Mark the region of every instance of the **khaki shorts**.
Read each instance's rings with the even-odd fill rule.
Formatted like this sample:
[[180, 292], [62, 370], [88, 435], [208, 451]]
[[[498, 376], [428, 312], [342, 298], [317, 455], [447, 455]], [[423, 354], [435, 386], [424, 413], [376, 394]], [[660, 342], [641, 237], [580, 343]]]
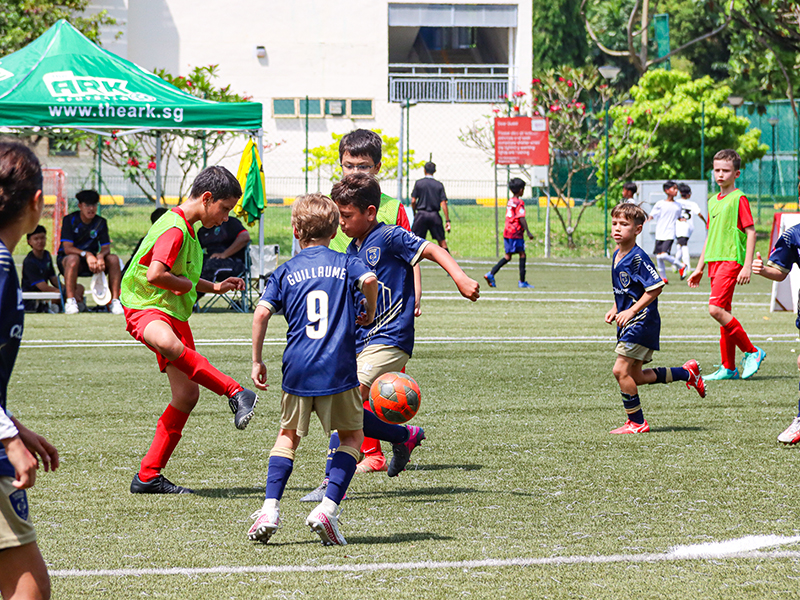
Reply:
[[6, 476], [0, 478], [0, 549], [18, 547], [36, 541], [36, 534], [33, 526], [29, 520], [29, 509], [26, 491], [15, 488], [12, 484], [13, 478]]
[[614, 351], [619, 355], [634, 359], [635, 360], [640, 360], [644, 363], [648, 363], [652, 361], [654, 350], [635, 343], [623, 342], [619, 342]]
[[353, 431], [361, 430], [363, 426], [363, 403], [359, 388], [354, 388], [347, 391], [332, 395], [311, 397], [303, 397], [283, 392], [281, 407], [281, 420], [280, 425], [281, 429], [296, 430], [298, 437], [305, 437], [308, 433], [311, 413], [316, 412], [325, 432], [329, 437], [332, 430]]
[[365, 347], [357, 357], [358, 379], [361, 384], [370, 387], [375, 380], [382, 374], [390, 372], [400, 372], [405, 366], [410, 358], [409, 355], [402, 350], [394, 346], [376, 344]]

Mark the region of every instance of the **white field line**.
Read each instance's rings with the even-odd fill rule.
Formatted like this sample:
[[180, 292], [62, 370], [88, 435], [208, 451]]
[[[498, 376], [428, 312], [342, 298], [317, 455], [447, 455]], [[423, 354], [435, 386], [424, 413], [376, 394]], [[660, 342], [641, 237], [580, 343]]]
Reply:
[[761, 548], [800, 543], [800, 536], [759, 535], [725, 541], [687, 546], [677, 546], [664, 553], [628, 554], [534, 558], [490, 559], [466, 561], [433, 561], [394, 563], [307, 565], [272, 566], [268, 565], [246, 566], [222, 566], [203, 568], [91, 569], [84, 570], [78, 569], [52, 570], [48, 573], [53, 577], [128, 577], [182, 575], [186, 576], [243, 574], [248, 573], [286, 573], [357, 572], [485, 568], [522, 567], [558, 565], [671, 562], [697, 560], [719, 560], [731, 558], [742, 559], [800, 559], [800, 551], [758, 551]]

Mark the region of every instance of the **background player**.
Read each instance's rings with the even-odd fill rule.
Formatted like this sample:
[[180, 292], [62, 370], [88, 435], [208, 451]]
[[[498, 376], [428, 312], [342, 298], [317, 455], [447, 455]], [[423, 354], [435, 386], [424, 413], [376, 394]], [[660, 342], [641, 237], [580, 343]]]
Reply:
[[658, 275], [649, 257], [636, 243], [636, 238], [641, 232], [647, 214], [640, 208], [628, 202], [616, 206], [612, 211], [612, 236], [618, 245], [613, 257], [612, 280], [615, 301], [614, 306], [605, 314], [605, 321], [610, 324], [616, 323], [618, 344], [615, 349], [617, 356], [613, 372], [619, 384], [627, 419], [624, 425], [609, 432], [613, 434], [632, 434], [649, 432], [649, 426], [643, 415], [638, 392], [638, 385], [679, 381], [686, 381], [687, 388], [694, 387], [701, 397], [705, 397], [705, 390], [698, 363], [694, 360], [687, 361], [682, 367], [642, 369], [643, 364], [651, 362], [654, 351], [659, 350], [660, 321], [657, 298], [663, 290], [664, 282]]
[[39, 161], [30, 149], [15, 143], [0, 143], [0, 409], [0, 522], [0, 592], [5, 599], [14, 598], [49, 599], [51, 591], [47, 568], [36, 542], [36, 533], [30, 521], [26, 490], [34, 485], [40, 458], [46, 471], [58, 469], [59, 457], [56, 448], [44, 438], [23, 426], [7, 409], [9, 380], [18, 354], [24, 327], [24, 306], [12, 254], [23, 235], [32, 232], [40, 219], [44, 203], [42, 192], [43, 177]]
[[675, 234], [677, 245], [674, 255], [674, 259], [682, 262], [687, 268], [690, 268], [690, 257], [688, 247], [688, 243], [694, 231], [694, 227], [693, 216], [698, 216], [707, 227], [708, 223], [699, 206], [695, 202], [691, 200], [692, 192], [691, 187], [684, 183], [679, 183], [678, 188], [681, 198], [677, 201], [682, 209], [682, 213], [675, 225]]
[[[267, 542], [280, 526], [279, 504], [292, 471], [296, 452], [301, 438], [307, 435], [311, 413], [316, 412], [327, 435], [334, 429], [338, 429], [340, 444], [332, 456], [329, 483], [324, 497], [305, 522], [319, 535], [325, 545], [345, 545], [346, 541], [338, 529], [339, 506], [355, 471], [363, 438], [363, 409], [356, 368], [355, 325], [368, 325], [374, 320], [378, 288], [376, 275], [358, 258], [333, 251], [327, 247], [331, 238], [336, 235], [339, 213], [332, 200], [318, 193], [297, 198], [292, 207], [292, 224], [294, 235], [300, 242], [301, 252], [278, 268], [270, 277], [254, 314], [252, 346], [252, 379], [258, 389], [266, 390], [267, 369], [262, 359], [263, 342], [270, 317], [282, 309], [288, 322], [287, 345], [283, 355], [283, 369], [280, 431], [270, 455], [264, 504], [254, 515], [255, 520], [247, 535], [253, 541]], [[366, 300], [365, 312], [356, 315], [356, 293], [360, 289]]]
[[246, 389], [211, 365], [207, 359], [196, 351], [191, 330], [188, 323], [198, 292], [222, 294], [228, 291], [245, 288], [243, 280], [234, 277], [215, 283], [200, 278], [203, 254], [193, 226], [199, 221], [206, 227], [215, 227], [225, 221], [242, 194], [240, 184], [228, 170], [222, 167], [208, 167], [198, 175], [191, 188], [189, 200], [165, 214], [152, 226], [133, 259], [122, 281], [122, 297], [128, 333], [156, 353], [159, 369], [168, 375], [172, 396], [170, 403], [158, 422], [154, 440], [130, 486], [131, 493], [192, 493], [191, 489], [173, 484], [161, 474], [179, 441], [188, 418], [199, 399], [199, 385], [228, 398], [237, 428], [244, 429], [253, 415], [257, 398], [254, 392]]
[[686, 266], [678, 259], [673, 259], [670, 253], [675, 235], [675, 226], [682, 213], [682, 207], [675, 201], [675, 197], [678, 193], [678, 185], [673, 181], [668, 181], [663, 184], [663, 188], [666, 198], [656, 202], [647, 220], [655, 220], [655, 244], [654, 253], [657, 258], [658, 270], [664, 282], [668, 283], [666, 275], [665, 261], [678, 268], [681, 280], [685, 278]]
[[711, 280], [711, 292], [709, 300], [709, 314], [720, 324], [720, 348], [722, 364], [718, 370], [703, 379], [709, 380], [739, 379], [740, 375], [735, 362], [736, 347], [744, 352], [741, 377], [746, 380], [757, 372], [766, 355], [763, 350], [754, 346], [739, 322], [731, 313], [732, 299], [736, 286], [749, 284], [755, 248], [756, 234], [748, 200], [742, 192], [736, 188], [736, 180], [739, 176], [741, 160], [737, 152], [731, 149], [720, 150], [714, 157], [713, 170], [715, 179], [720, 188], [720, 192], [710, 197], [708, 202], [709, 226], [707, 238], [696, 268], [687, 281], [692, 288], [698, 287], [703, 275], [705, 262], [709, 262], [709, 276]]
[[525, 206], [522, 198], [525, 188], [525, 182], [519, 178], [514, 178], [509, 181], [509, 188], [513, 197], [508, 201], [505, 220], [505, 227], [503, 231], [505, 255], [484, 277], [491, 288], [496, 286], [495, 276], [503, 266], [509, 262], [513, 254], [519, 254], [519, 278], [518, 287], [530, 289], [534, 287], [526, 281], [526, 260], [524, 232], [532, 241], [533, 237], [530, 231], [525, 216]]
[[[789, 274], [794, 264], [800, 265], [800, 224], [788, 229], [781, 235], [769, 256], [768, 264], [764, 266], [760, 253], [756, 253], [753, 263], [753, 273], [774, 281], [784, 281]], [[778, 441], [787, 444], [797, 444], [800, 440], [800, 400], [798, 406], [798, 415], [793, 420], [789, 427], [778, 436]], [[798, 314], [795, 324], [800, 330], [800, 302], [798, 302]], [[800, 369], [800, 356], [798, 356], [798, 369]]]

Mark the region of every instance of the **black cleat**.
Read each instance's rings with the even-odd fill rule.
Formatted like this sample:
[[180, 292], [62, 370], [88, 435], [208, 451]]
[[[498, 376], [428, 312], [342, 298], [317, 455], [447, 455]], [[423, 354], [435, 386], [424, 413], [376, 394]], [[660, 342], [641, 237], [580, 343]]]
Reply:
[[176, 485], [171, 482], [160, 474], [155, 478], [147, 482], [142, 481], [137, 473], [133, 479], [130, 488], [130, 492], [136, 494], [193, 494], [194, 490], [181, 486]]
[[258, 400], [257, 396], [253, 391], [244, 388], [233, 396], [229, 398], [229, 405], [234, 415], [234, 423], [237, 429], [244, 430], [254, 415], [254, 408]]
[[405, 470], [410, 458], [412, 452], [426, 437], [423, 429], [416, 426], [406, 426], [409, 432], [409, 437], [407, 442], [392, 444], [393, 456], [389, 465], [387, 473], [389, 477], [395, 477]]

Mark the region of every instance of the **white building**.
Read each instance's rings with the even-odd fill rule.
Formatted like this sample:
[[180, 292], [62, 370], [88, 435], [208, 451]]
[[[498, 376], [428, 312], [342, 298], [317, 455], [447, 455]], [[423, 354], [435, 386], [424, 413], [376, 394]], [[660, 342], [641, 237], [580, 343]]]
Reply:
[[[174, 74], [186, 75], [193, 66], [219, 64], [219, 82], [264, 104], [265, 139], [283, 143], [264, 157], [269, 197], [294, 195], [303, 191], [306, 138], [310, 147], [331, 144], [331, 133], [343, 133], [358, 127], [382, 130], [384, 134], [399, 136], [401, 113], [399, 102], [407, 98], [419, 102], [409, 110], [409, 142], [418, 160], [432, 158], [438, 165], [437, 176], [445, 182], [460, 180], [491, 182], [494, 173], [483, 152], [466, 148], [458, 139], [459, 130], [491, 111], [491, 103], [501, 95], [527, 88], [531, 78], [531, 53], [532, 3], [515, 0], [486, 0], [479, 3], [456, 0], [434, 3], [405, 0], [297, 0], [290, 2], [235, 0], [223, 3], [206, 0], [93, 0], [92, 9], [107, 9], [118, 23], [103, 33], [104, 47], [148, 69], [162, 68]], [[464, 184], [464, 193], [450, 188], [450, 197], [476, 197]], [[397, 184], [384, 182], [385, 191], [395, 194]], [[309, 119], [305, 119], [305, 97], [309, 97]], [[225, 163], [235, 169], [237, 158], [230, 158]], [[411, 172], [412, 181], [421, 175], [420, 171]], [[321, 186], [325, 192], [330, 185], [323, 180]], [[315, 174], [309, 187], [316, 190]]]

